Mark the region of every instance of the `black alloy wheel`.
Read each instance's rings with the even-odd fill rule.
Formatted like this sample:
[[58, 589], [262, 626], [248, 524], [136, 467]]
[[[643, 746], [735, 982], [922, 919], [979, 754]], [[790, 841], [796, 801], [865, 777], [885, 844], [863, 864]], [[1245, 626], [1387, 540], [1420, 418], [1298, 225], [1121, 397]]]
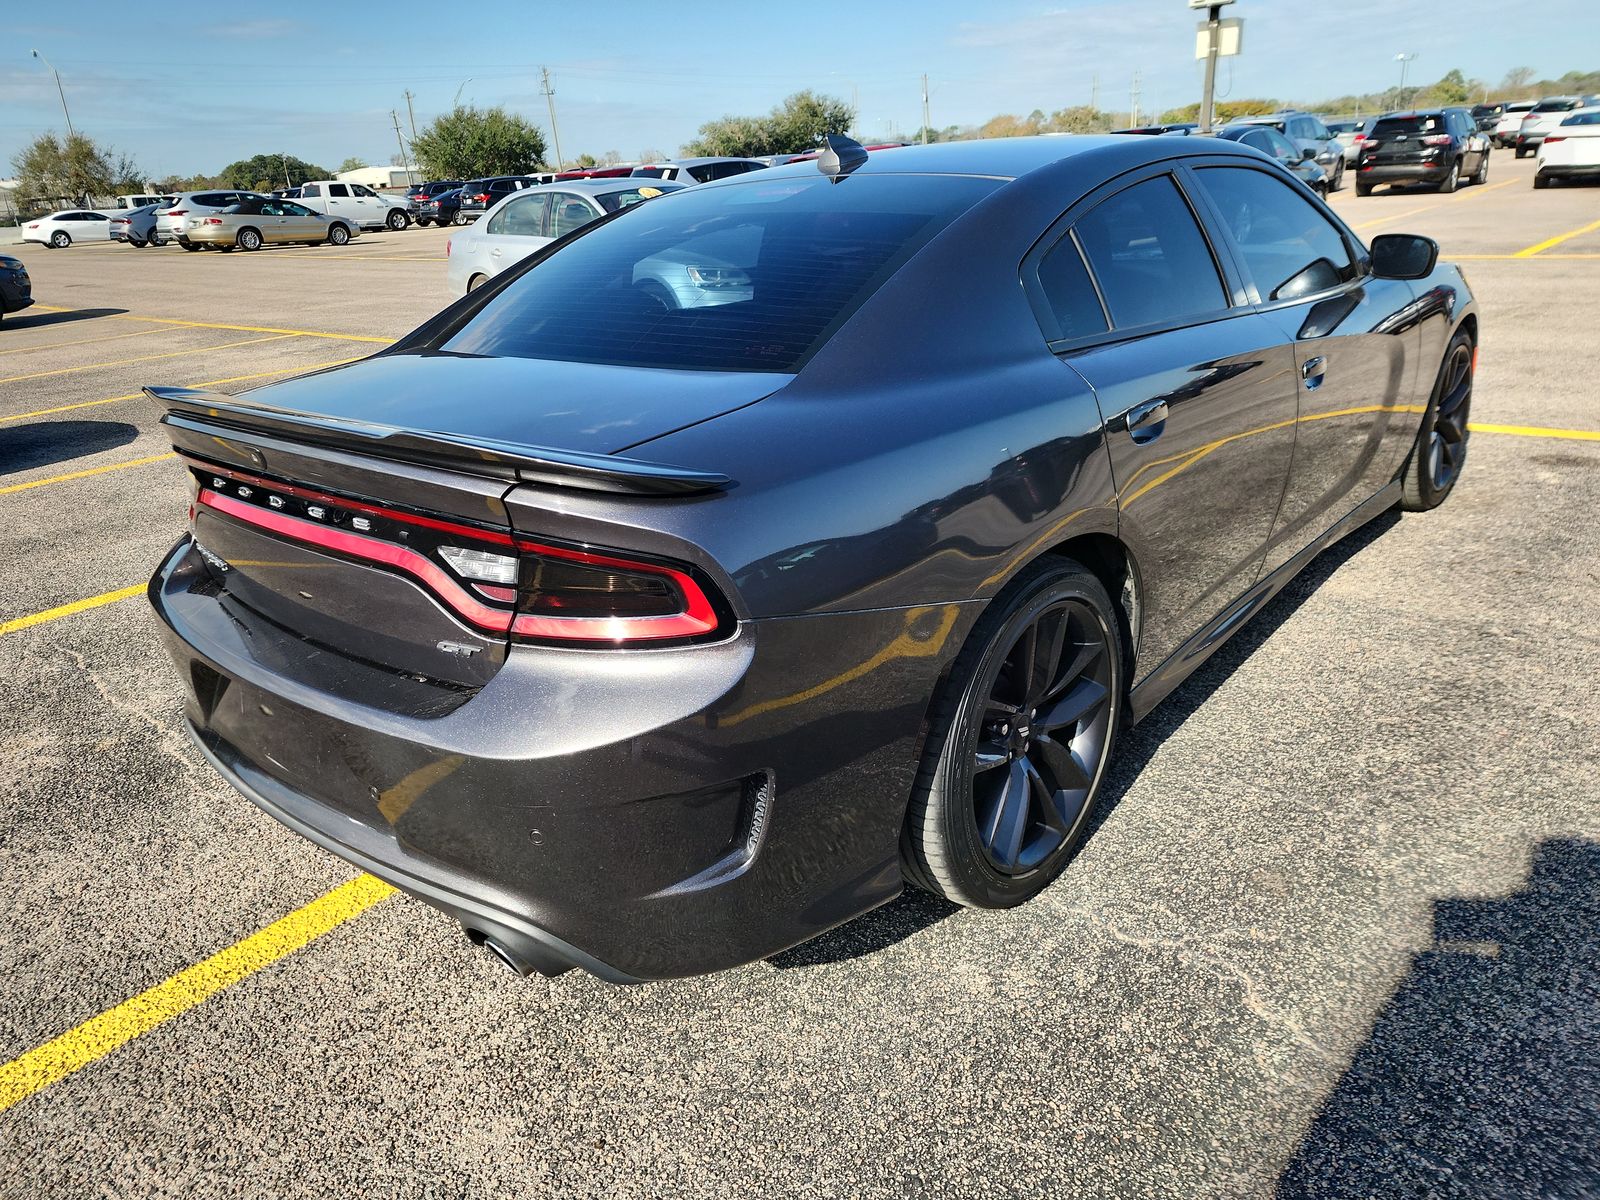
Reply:
[[1465, 465], [1470, 435], [1469, 420], [1475, 369], [1475, 345], [1468, 334], [1459, 331], [1446, 350], [1438, 378], [1414, 446], [1402, 475], [1403, 495], [1401, 507], [1408, 511], [1426, 511], [1442, 503], [1456, 484]]
[[1121, 719], [1123, 655], [1120, 620], [1099, 579], [1075, 562], [1057, 559], [1031, 569], [980, 618], [953, 671], [951, 705], [936, 716], [923, 769], [907, 818], [903, 858], [909, 879], [968, 907], [1012, 907], [1035, 896], [1060, 873], [1086, 833], [1087, 823]]

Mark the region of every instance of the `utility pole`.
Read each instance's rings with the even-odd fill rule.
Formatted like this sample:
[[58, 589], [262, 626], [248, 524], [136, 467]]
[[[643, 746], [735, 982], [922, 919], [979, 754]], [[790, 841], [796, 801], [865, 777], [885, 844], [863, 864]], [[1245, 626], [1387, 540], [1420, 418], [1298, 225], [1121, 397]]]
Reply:
[[413, 104], [414, 94], [408, 89], [403, 93], [407, 103], [409, 124], [411, 129], [413, 146], [417, 135], [415, 123]]
[[1199, 133], [1210, 134], [1213, 130], [1216, 68], [1220, 47], [1221, 4], [1212, 3], [1208, 9], [1206, 32], [1208, 41], [1201, 106], [1199, 114]]
[[1090, 108], [1092, 113], [1098, 113], [1099, 80], [1097, 73], [1092, 77], [1091, 88]]
[[922, 82], [922, 136], [921, 140], [924, 145], [929, 143], [929, 128], [930, 124], [929, 105], [928, 76], [924, 73], [921, 78]]
[[1130, 127], [1137, 127], [1139, 122], [1140, 80], [1140, 69], [1134, 69], [1130, 92]]
[[554, 103], [554, 91], [551, 85], [549, 73], [547, 68], [541, 66], [542, 86], [542, 91], [547, 100], [556, 160], [554, 164], [558, 172], [561, 168], [563, 159], [560, 148], [556, 114]]
[[411, 168], [401, 132], [396, 111], [391, 109], [391, 117], [396, 135], [399, 148], [401, 152], [402, 166], [406, 173], [408, 187], [413, 181]]
[[1408, 64], [1419, 56], [1416, 52], [1403, 52], [1395, 56], [1395, 60], [1401, 63], [1400, 85], [1398, 95], [1398, 107], [1407, 107], [1406, 100], [1406, 80]]

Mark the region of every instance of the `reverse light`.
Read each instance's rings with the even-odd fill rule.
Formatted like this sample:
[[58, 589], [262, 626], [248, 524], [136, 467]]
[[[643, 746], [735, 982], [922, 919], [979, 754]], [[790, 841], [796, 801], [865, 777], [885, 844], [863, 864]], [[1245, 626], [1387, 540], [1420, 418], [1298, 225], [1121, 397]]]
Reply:
[[515, 557], [479, 550], [449, 545], [439, 547], [439, 554], [458, 574], [470, 579], [496, 584], [515, 585], [518, 579], [518, 561]]

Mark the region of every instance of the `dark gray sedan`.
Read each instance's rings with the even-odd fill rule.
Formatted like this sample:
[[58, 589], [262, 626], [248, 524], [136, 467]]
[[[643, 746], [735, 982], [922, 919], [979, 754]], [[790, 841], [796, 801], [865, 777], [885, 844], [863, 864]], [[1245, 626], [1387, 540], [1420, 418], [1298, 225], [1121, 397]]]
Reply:
[[[908, 881], [966, 906], [1020, 905], [1060, 877], [1084, 837], [1121, 731], [1150, 711], [1330, 543], [1388, 509], [1428, 510], [1448, 497], [1465, 463], [1479, 317], [1464, 279], [1426, 238], [1386, 234], [1365, 245], [1316, 195], [1259, 152], [1216, 138], [1050, 137], [909, 147], [873, 156], [841, 138], [820, 159], [666, 194], [558, 239], [374, 357], [239, 396], [151, 388], [193, 491], [192, 524], [151, 579], [150, 596], [186, 691], [188, 727], [210, 763], [246, 797], [304, 836], [451, 914], [502, 962], [523, 973], [580, 967], [617, 982], [704, 972], [755, 961], [894, 898]], [[640, 265], [671, 261], [694, 286], [695, 303], [655, 285]]]

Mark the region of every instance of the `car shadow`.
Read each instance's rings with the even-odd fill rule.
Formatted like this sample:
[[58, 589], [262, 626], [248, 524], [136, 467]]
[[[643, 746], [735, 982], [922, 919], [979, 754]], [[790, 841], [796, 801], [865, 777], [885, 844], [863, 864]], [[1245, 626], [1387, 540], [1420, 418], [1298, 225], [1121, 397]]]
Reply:
[[[1392, 509], [1323, 551], [1267, 605], [1173, 693], [1120, 740], [1100, 798], [1090, 818], [1089, 837], [1094, 835], [1165, 740], [1173, 734], [1276, 630], [1342, 566], [1399, 522], [1399, 515]], [[786, 969], [835, 963], [875, 953], [906, 939], [961, 910], [961, 906], [909, 886], [899, 898], [766, 961], [777, 968]]]
[[129, 311], [120, 307], [70, 310], [61, 312], [42, 312], [31, 310], [6, 315], [0, 326], [0, 336], [9, 331], [40, 328], [92, 319], [124, 315]]
[[1434, 910], [1435, 945], [1419, 954], [1308, 1131], [1278, 1183], [1279, 1200], [1344, 1200], [1371, 1196], [1548, 1197], [1600, 1195], [1600, 929], [1600, 844], [1561, 838], [1537, 846], [1527, 887], [1505, 898], [1440, 900]]
[[131, 443], [140, 435], [137, 426], [124, 422], [96, 421], [54, 421], [11, 427], [0, 427], [0, 476], [78, 458]]

